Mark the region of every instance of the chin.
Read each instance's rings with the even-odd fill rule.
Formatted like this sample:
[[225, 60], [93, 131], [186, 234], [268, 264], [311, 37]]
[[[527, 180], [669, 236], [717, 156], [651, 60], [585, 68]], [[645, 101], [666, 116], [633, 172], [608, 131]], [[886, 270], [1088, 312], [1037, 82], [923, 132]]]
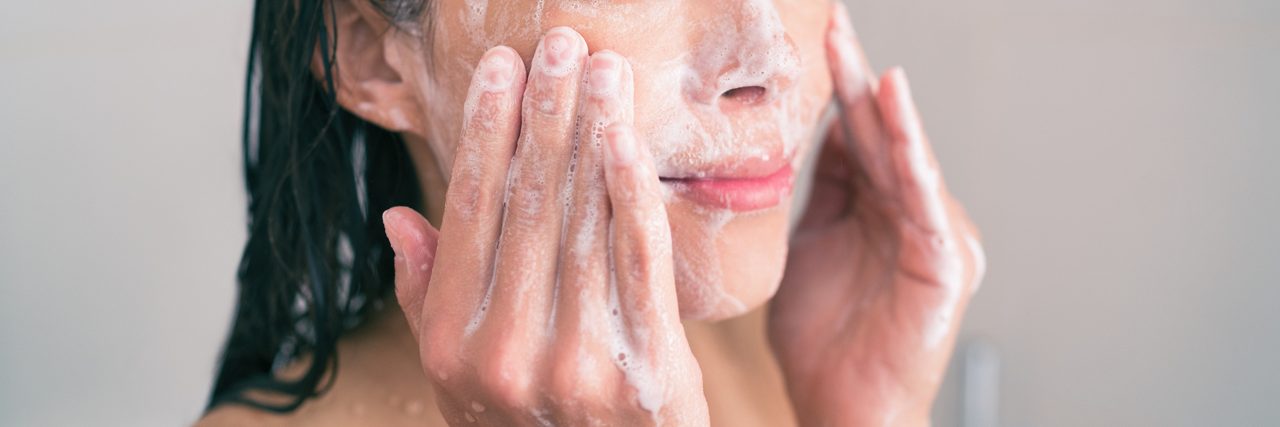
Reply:
[[677, 200], [667, 205], [672, 229], [675, 281], [682, 319], [717, 321], [741, 315], [761, 306], [775, 294], [782, 277], [787, 257], [790, 206], [789, 199], [770, 209], [748, 212], [734, 212], [727, 210], [711, 210], [698, 205]]
[[777, 292], [785, 270], [791, 232], [807, 203], [816, 160], [816, 147], [834, 119], [834, 110], [829, 108], [820, 115], [817, 126], [789, 163], [796, 172], [776, 198], [751, 197], [750, 200], [768, 200], [771, 206], [757, 209], [741, 209], [742, 205], [709, 203], [706, 197], [690, 197], [688, 191], [681, 191], [680, 184], [664, 181], [673, 248], [675, 281], [681, 317], [687, 320], [717, 321], [742, 315], [763, 305]]

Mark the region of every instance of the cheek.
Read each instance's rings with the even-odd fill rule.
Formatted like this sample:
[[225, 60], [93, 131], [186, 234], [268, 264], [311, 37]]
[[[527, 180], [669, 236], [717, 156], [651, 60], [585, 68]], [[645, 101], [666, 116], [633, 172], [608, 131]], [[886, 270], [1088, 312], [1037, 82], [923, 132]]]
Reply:
[[799, 89], [807, 99], [819, 98], [824, 105], [825, 99], [831, 97], [832, 85], [826, 54], [826, 37], [830, 15], [830, 2], [817, 0], [775, 0], [779, 13], [788, 34], [798, 47], [802, 62], [802, 83]]
[[435, 79], [426, 78], [421, 90], [422, 104], [426, 106], [426, 121], [427, 143], [436, 159], [443, 176], [448, 177], [452, 174], [452, 166], [461, 130], [463, 106], [470, 79], [469, 74], [454, 73], [450, 74], [438, 74]]

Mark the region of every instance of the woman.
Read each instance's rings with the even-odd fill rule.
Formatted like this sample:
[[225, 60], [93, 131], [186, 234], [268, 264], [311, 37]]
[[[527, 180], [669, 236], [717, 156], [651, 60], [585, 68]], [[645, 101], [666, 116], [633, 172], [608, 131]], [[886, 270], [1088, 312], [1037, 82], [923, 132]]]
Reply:
[[204, 425], [620, 425], [925, 425], [963, 312], [984, 265], [974, 227], [944, 188], [901, 70], [873, 77], [841, 6], [820, 0], [782, 0], [611, 2], [568, 0], [298, 0], [257, 2], [244, 144], [252, 222], [240, 273], [240, 301]]

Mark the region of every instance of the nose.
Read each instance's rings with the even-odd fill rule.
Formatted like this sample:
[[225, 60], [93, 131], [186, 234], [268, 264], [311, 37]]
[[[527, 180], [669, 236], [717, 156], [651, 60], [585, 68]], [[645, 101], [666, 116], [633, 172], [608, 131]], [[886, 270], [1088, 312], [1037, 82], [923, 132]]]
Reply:
[[692, 2], [713, 8], [699, 12], [712, 18], [702, 22], [693, 33], [692, 68], [685, 85], [686, 94], [694, 101], [728, 110], [766, 104], [793, 88], [800, 71], [800, 58], [797, 47], [787, 33], [771, 0], [741, 0], [730, 2]]

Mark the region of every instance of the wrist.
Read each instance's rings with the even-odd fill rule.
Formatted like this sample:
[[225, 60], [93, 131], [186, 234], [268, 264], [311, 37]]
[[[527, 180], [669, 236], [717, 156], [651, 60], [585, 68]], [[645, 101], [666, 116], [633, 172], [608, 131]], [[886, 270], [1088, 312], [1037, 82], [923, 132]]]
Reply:
[[844, 408], [832, 408], [808, 409], [796, 406], [799, 425], [804, 426], [825, 426], [884, 427], [888, 426], [899, 427], [926, 427], [931, 425], [929, 407], [892, 408], [864, 406], [851, 403]]
[[931, 425], [930, 417], [933, 401], [933, 395], [921, 396], [897, 387], [872, 386], [872, 382], [860, 382], [862, 386], [852, 389], [846, 388], [815, 390], [799, 395], [793, 390], [791, 394], [799, 425], [804, 426], [876, 426], [924, 427]]

